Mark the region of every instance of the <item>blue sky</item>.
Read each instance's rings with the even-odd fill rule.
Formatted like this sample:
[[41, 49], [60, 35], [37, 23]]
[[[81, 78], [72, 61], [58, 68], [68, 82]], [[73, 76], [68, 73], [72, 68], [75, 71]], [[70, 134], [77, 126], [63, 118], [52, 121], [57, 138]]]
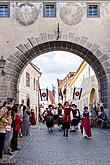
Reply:
[[60, 51], [54, 51], [52, 52], [46, 53], [35, 58], [32, 62], [39, 67], [42, 73], [42, 75], [40, 79], [40, 84], [41, 88], [46, 88], [48, 87], [51, 91], [52, 87], [52, 84], [56, 85], [57, 81], [57, 77], [59, 79], [63, 79], [69, 71], [70, 72], [76, 71], [83, 60], [78, 56], [68, 52]]

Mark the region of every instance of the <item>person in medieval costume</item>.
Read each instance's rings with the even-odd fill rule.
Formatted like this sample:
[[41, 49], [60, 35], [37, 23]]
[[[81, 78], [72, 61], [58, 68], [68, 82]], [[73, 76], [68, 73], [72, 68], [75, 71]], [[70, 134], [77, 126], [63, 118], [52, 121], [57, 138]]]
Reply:
[[61, 131], [62, 126], [63, 114], [63, 107], [61, 103], [59, 103], [58, 106], [58, 121], [59, 131]]
[[63, 121], [63, 128], [64, 132], [63, 136], [66, 137], [64, 136], [68, 137], [68, 132], [70, 128], [71, 116], [70, 118], [71, 114], [71, 109], [69, 105], [69, 102], [66, 101], [64, 104], [64, 108]]
[[77, 128], [78, 130], [78, 126], [80, 119], [80, 113], [78, 108], [77, 110], [77, 105], [73, 104], [71, 105], [72, 117], [73, 119], [71, 121], [71, 128], [70, 132], [76, 132]]
[[53, 106], [51, 105], [49, 105], [47, 111], [46, 120], [46, 124], [48, 128], [49, 133], [54, 131], [52, 129], [52, 128], [54, 124], [53, 112], [52, 112], [53, 110]]
[[84, 110], [82, 116], [81, 130], [81, 132], [84, 138], [89, 138], [93, 135], [91, 133], [90, 120], [90, 114], [88, 110], [88, 107], [86, 106], [85, 105]]
[[46, 108], [43, 113], [42, 116], [43, 120], [42, 123], [45, 124], [46, 123], [47, 113], [48, 108]]
[[58, 122], [58, 111], [57, 107], [53, 107], [53, 112], [52, 110], [54, 119], [54, 124], [57, 124]]
[[33, 109], [31, 109], [30, 117], [31, 125], [36, 125], [36, 122], [35, 113]]

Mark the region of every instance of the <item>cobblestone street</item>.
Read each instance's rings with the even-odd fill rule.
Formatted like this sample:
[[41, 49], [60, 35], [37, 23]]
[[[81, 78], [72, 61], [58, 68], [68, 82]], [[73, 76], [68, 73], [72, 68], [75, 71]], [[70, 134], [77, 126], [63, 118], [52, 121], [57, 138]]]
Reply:
[[58, 132], [58, 128], [54, 128], [52, 133], [49, 134], [47, 130], [46, 126], [41, 124], [38, 129], [34, 128], [35, 132], [28, 143], [29, 144], [25, 144], [23, 148], [10, 160], [10, 162], [14, 162], [18, 165], [96, 165], [109, 165], [110, 163], [110, 136], [108, 133], [106, 134], [96, 129], [92, 130], [93, 134], [93, 138], [89, 140], [85, 139], [83, 139], [80, 133], [81, 132], [74, 133], [70, 132], [68, 139], [67, 137], [63, 137], [63, 132]]

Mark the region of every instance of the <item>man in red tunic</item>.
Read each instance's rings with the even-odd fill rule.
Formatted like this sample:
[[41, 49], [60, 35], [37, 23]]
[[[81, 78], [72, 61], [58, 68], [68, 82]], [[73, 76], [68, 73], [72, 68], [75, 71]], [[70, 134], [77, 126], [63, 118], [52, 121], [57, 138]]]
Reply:
[[63, 114], [63, 108], [61, 103], [59, 103], [58, 106], [58, 121], [59, 131], [61, 131], [62, 124]]
[[70, 116], [71, 108], [69, 106], [69, 102], [66, 101], [64, 104], [64, 109], [63, 122], [63, 128], [64, 132], [63, 136], [66, 137], [64, 136], [68, 137], [68, 131], [70, 128], [70, 124], [71, 120]]

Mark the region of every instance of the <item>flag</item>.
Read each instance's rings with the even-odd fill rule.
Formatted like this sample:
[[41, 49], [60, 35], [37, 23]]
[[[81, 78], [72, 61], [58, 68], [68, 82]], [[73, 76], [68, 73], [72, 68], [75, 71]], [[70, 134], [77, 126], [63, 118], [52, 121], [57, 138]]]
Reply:
[[62, 92], [60, 88], [58, 88], [58, 100], [63, 100], [63, 96]]
[[53, 97], [55, 97], [55, 88], [53, 84], [52, 85], [52, 89]]
[[40, 93], [41, 101], [48, 101], [48, 89], [40, 89]]
[[66, 95], [67, 92], [66, 87], [65, 85], [63, 92], [63, 95]]
[[82, 91], [82, 88], [77, 88], [75, 87], [73, 91], [73, 99], [76, 100], [80, 100], [81, 95]]

